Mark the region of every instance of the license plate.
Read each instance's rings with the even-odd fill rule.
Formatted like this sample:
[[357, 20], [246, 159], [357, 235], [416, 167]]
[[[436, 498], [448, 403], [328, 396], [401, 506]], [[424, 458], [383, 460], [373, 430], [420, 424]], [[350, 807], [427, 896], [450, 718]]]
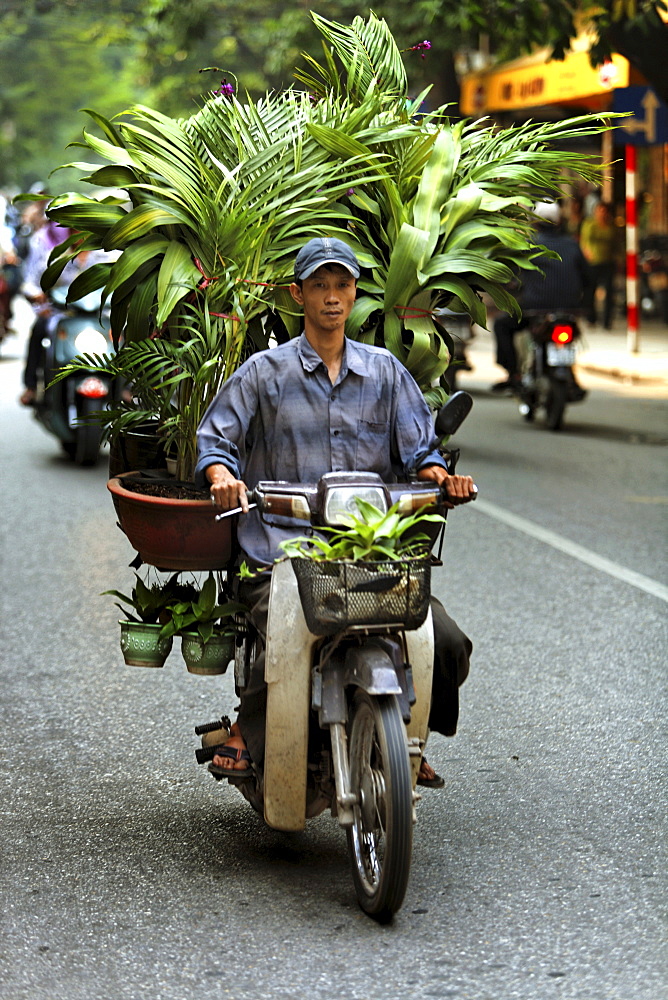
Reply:
[[560, 346], [553, 343], [547, 343], [547, 363], [549, 367], [570, 366], [575, 365], [576, 357], [576, 349], [574, 345], [568, 345]]

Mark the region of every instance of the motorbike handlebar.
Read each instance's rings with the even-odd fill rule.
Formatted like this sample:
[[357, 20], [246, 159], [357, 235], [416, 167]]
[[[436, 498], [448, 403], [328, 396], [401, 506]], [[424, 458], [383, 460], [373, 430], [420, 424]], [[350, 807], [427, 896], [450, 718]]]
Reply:
[[[248, 510], [260, 506], [262, 513], [266, 513], [267, 499], [272, 498], [271, 508], [273, 513], [281, 514], [310, 520], [315, 511], [316, 491], [313, 487], [305, 487], [303, 493], [298, 491], [298, 484], [275, 484], [283, 488], [272, 495], [269, 483], [262, 483], [263, 489], [252, 489], [247, 492]], [[436, 497], [455, 504], [458, 499], [448, 494], [446, 485], [430, 487], [423, 481], [415, 485], [423, 495], [431, 493], [437, 503]], [[239, 506], [216, 515], [216, 521], [245, 512]], [[395, 484], [394, 489], [400, 491], [404, 497], [409, 491], [410, 484]], [[299, 513], [292, 509], [295, 495], [302, 498]], [[471, 502], [476, 499], [478, 494], [478, 488], [474, 483], [472, 495], [468, 498]], [[280, 499], [291, 508], [280, 509]], [[279, 507], [275, 506], [278, 499]]]

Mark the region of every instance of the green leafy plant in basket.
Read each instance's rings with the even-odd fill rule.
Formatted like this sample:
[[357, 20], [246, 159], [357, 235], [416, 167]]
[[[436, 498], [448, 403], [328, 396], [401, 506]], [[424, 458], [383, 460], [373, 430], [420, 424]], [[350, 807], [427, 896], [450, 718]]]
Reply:
[[386, 512], [357, 497], [359, 516], [351, 514], [344, 516], [344, 526], [318, 529], [325, 537], [296, 538], [284, 541], [280, 546], [292, 563], [297, 580], [304, 613], [309, 629], [316, 634], [333, 634], [340, 629], [357, 624], [399, 624], [403, 627], [416, 628], [423, 622], [428, 610], [430, 591], [429, 535], [419, 530], [422, 525], [444, 523], [443, 515], [422, 511], [406, 516], [400, 515], [396, 504]]
[[413, 515], [403, 516], [398, 513], [398, 504], [393, 505], [386, 513], [361, 498], [357, 498], [356, 502], [360, 513], [360, 517], [350, 514], [345, 516], [346, 526], [339, 528], [330, 526], [317, 529], [327, 537], [301, 537], [284, 541], [279, 545], [288, 558], [305, 558], [318, 561], [379, 561], [388, 560], [399, 561], [428, 555], [429, 535], [415, 530], [427, 522], [445, 523], [443, 515], [419, 511]]

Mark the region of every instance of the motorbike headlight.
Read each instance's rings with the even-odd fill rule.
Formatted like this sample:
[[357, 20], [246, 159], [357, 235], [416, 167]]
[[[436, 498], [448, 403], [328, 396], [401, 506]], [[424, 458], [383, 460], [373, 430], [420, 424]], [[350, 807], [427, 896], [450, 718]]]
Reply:
[[343, 519], [347, 516], [361, 516], [356, 500], [359, 498], [373, 505], [384, 513], [388, 511], [388, 506], [386, 494], [382, 486], [340, 486], [327, 491], [324, 508], [324, 522], [331, 525], [344, 523]]
[[77, 335], [75, 339], [75, 348], [78, 354], [105, 354], [107, 350], [107, 341], [104, 335], [94, 327], [84, 327]]

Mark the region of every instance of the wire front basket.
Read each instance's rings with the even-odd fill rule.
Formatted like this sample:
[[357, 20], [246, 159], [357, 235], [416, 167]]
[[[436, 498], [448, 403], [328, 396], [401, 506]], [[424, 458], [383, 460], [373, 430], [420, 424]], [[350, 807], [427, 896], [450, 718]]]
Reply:
[[431, 565], [428, 557], [402, 561], [362, 562], [317, 561], [304, 558], [292, 559], [304, 613], [309, 630], [317, 635], [332, 635], [353, 625], [396, 625], [407, 630], [418, 629], [426, 619], [429, 606], [431, 575]]

